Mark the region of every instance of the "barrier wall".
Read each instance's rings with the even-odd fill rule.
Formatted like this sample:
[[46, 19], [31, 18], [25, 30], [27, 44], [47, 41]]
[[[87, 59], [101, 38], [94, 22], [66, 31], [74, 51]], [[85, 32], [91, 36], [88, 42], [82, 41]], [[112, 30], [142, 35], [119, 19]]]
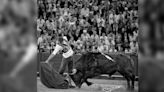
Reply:
[[[62, 55], [56, 55], [50, 62], [54, 68], [58, 71], [58, 69], [59, 69], [62, 58]], [[44, 62], [48, 57], [50, 54], [51, 53], [38, 53], [38, 65], [37, 63], [38, 67], [37, 65], [38, 72], [39, 70], [40, 62]], [[128, 52], [127, 56], [128, 55], [134, 60], [135, 68], [135, 74], [138, 75], [138, 58], [137, 54], [129, 54]], [[74, 55], [73, 57], [74, 61], [78, 59], [81, 55]], [[117, 54], [115, 53], [108, 53], [111, 54]]]

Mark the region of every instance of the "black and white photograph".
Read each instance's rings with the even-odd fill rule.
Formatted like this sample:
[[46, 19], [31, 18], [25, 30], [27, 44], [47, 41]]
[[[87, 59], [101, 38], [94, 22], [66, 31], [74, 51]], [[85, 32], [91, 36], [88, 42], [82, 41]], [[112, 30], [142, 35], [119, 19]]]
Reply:
[[164, 24], [163, 20], [164, 18], [164, 3], [160, 0], [0, 0], [0, 92], [164, 92]]
[[37, 19], [37, 36], [38, 56], [38, 60], [37, 75], [38, 73], [37, 82], [37, 92], [124, 92], [131, 91], [138, 92], [138, 34], [139, 30], [138, 25], [138, 0], [38, 0], [37, 3], [38, 12]]

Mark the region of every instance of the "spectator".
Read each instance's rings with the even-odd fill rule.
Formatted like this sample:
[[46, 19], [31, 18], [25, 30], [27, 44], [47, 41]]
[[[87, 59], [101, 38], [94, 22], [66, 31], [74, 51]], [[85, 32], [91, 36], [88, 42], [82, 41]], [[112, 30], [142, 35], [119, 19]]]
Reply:
[[87, 32], [87, 30], [83, 30], [83, 34], [81, 34], [82, 40], [84, 41], [88, 41], [90, 37], [90, 36]]
[[93, 35], [92, 33], [91, 38], [94, 42], [98, 43], [99, 39], [99, 37], [97, 33], [97, 31], [93, 31]]
[[[137, 48], [138, 26], [138, 14], [136, 6], [137, 5], [136, 0], [134, 0], [130, 2], [126, 0], [120, 1], [109, 1], [81, 0], [76, 0], [78, 1], [72, 0], [60, 0], [54, 1], [50, 0], [46, 2], [48, 3], [47, 4], [43, 4], [43, 2], [38, 3], [40, 8], [38, 9], [39, 15], [37, 20], [38, 44], [40, 44], [40, 47], [44, 49], [45, 48], [49, 48], [49, 46], [51, 50], [54, 45], [55, 44], [49, 44], [54, 40], [51, 38], [54, 38], [60, 35], [66, 36], [70, 42], [74, 44], [78, 51], [76, 52], [84, 52], [88, 50], [90, 51], [91, 50], [95, 52], [99, 49], [104, 51], [107, 52], [123, 51], [126, 52], [135, 52]], [[45, 45], [50, 45], [48, 46]]]
[[89, 15], [89, 10], [86, 5], [85, 7], [81, 9], [81, 15], [85, 17], [88, 17]]

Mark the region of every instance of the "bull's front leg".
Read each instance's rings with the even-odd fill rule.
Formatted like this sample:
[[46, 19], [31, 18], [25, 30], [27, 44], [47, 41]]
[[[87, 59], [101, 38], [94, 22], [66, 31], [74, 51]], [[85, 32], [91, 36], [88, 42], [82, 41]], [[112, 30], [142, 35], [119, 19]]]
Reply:
[[86, 78], [85, 83], [89, 86], [90, 86], [94, 83], [88, 81]]
[[88, 77], [83, 78], [85, 79], [85, 83], [89, 86], [90, 86], [94, 83], [88, 81], [88, 79], [87, 81]]
[[91, 71], [86, 71], [86, 75], [84, 79], [85, 79], [85, 83], [89, 86], [90, 86], [94, 83], [88, 81], [87, 79], [89, 78], [93, 78], [92, 77], [100, 75], [99, 73], [94, 72], [95, 67], [94, 69], [93, 67]]
[[90, 86], [94, 83], [88, 81], [87, 78], [83, 78], [82, 80], [81, 78], [81, 81], [79, 85], [78, 84], [78, 88], [82, 88], [81, 87], [84, 82], [89, 86]]
[[80, 82], [77, 86], [79, 88], [81, 88], [82, 85], [85, 81], [86, 80], [82, 78]]

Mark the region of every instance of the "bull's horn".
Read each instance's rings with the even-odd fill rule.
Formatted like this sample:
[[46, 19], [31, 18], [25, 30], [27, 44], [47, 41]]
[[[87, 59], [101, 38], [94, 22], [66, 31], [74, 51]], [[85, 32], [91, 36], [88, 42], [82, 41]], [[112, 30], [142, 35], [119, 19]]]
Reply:
[[72, 75], [76, 74], [77, 70], [78, 69], [73, 69], [71, 75]]

